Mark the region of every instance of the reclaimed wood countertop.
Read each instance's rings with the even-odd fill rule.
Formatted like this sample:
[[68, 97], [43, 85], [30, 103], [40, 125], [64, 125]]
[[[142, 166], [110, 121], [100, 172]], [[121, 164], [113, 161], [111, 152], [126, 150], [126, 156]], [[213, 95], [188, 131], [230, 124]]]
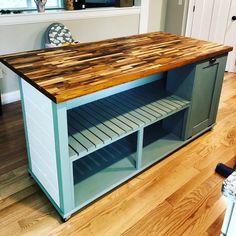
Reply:
[[0, 56], [0, 61], [56, 103], [60, 103], [89, 94], [154, 74], [165, 71], [206, 59], [225, 54], [232, 50], [232, 47], [171, 34], [162, 32], [155, 32], [153, 33], [143, 34], [126, 37], [110, 39], [102, 41], [90, 43], [84, 43], [56, 48], [46, 49]]

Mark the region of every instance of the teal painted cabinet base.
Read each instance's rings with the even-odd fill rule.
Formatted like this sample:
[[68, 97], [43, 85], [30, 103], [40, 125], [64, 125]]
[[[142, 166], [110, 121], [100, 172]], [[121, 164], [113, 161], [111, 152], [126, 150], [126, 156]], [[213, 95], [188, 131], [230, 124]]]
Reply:
[[20, 78], [20, 85], [25, 126], [29, 163], [29, 172], [45, 193], [64, 220], [68, 219], [71, 215], [96, 199], [165, 157], [179, 148], [213, 127], [216, 117], [223, 78], [226, 56], [189, 65], [173, 70], [108, 89], [63, 103], [56, 104]]

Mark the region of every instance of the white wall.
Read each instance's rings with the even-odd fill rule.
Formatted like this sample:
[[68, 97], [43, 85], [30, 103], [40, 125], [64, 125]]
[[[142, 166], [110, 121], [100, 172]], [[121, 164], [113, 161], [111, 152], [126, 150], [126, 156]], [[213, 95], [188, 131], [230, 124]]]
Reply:
[[140, 23], [140, 33], [152, 32], [157, 31], [164, 31], [165, 25], [165, 19], [167, 3], [167, 0], [141, 0], [141, 4]]
[[[165, 18], [166, 14], [167, 0], [151, 0], [149, 6], [149, 13], [148, 28], [148, 32], [160, 31], [164, 31], [165, 25]], [[174, 0], [170, 0], [172, 1]]]
[[187, 14], [188, 10], [189, 0], [181, 0], [183, 1], [175, 0], [169, 0], [167, 3], [166, 17], [165, 22], [165, 31], [176, 34], [180, 34], [184, 35], [185, 34], [185, 30], [187, 18]]

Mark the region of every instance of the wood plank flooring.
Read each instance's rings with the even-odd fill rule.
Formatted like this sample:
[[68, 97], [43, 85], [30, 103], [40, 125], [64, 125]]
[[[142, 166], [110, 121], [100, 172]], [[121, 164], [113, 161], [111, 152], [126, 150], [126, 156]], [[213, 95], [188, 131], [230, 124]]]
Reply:
[[214, 168], [218, 162], [223, 162], [230, 166], [234, 166], [236, 159], [236, 74], [226, 73], [221, 99], [219, 112], [216, 125], [212, 131], [205, 134], [146, 171], [121, 186], [73, 216], [68, 222], [62, 223], [58, 214], [36, 184], [27, 174], [27, 161], [25, 145], [23, 124], [20, 103], [11, 104], [3, 107], [3, 115], [0, 119], [0, 235], [78, 235], [114, 236], [121, 235], [125, 236], [174, 235], [200, 236], [202, 235], [215, 236], [219, 235], [227, 203], [221, 193], [222, 177], [214, 173]]

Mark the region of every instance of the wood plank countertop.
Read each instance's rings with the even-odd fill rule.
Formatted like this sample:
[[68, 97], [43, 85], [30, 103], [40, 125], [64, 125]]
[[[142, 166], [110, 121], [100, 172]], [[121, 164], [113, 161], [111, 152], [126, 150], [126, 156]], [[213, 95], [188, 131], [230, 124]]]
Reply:
[[151, 75], [157, 73], [165, 71], [206, 59], [225, 54], [232, 50], [232, 47], [217, 44], [162, 32], [155, 32], [153, 33], [143, 34], [126, 37], [112, 39], [90, 43], [84, 43], [56, 48], [46, 49], [0, 56], [0, 61], [47, 96], [56, 103], [60, 103], [118, 85]]

